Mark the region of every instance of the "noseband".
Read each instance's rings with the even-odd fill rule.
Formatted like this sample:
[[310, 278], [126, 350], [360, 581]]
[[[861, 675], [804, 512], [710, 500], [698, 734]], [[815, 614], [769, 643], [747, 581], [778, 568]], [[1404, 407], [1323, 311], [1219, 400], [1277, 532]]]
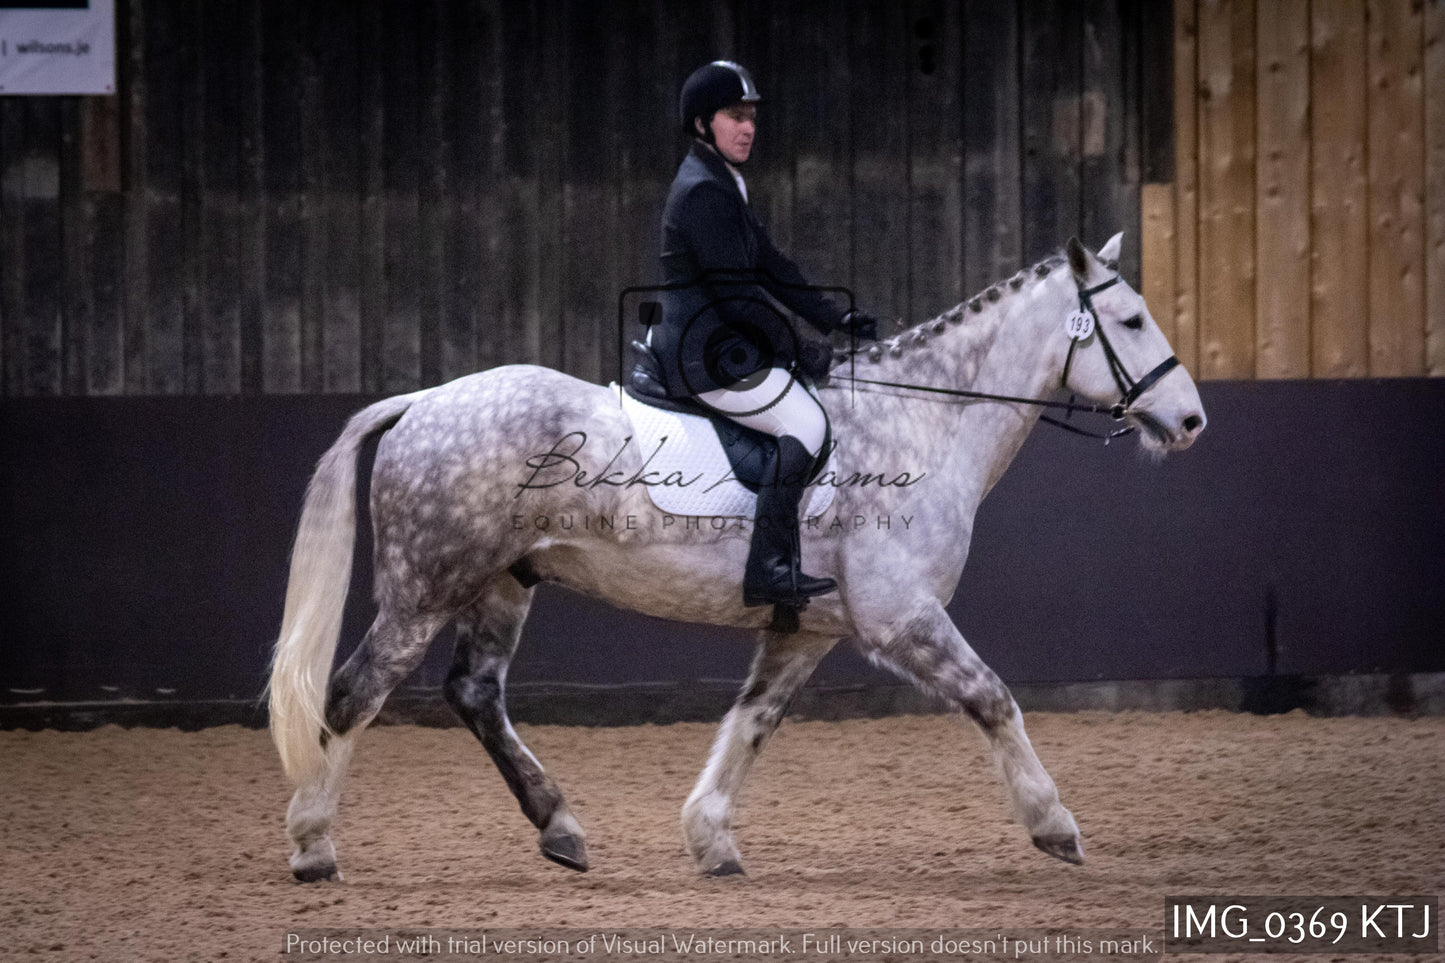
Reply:
[[[1093, 296], [1119, 283], [1121, 278], [1117, 275], [1093, 288], [1079, 288], [1080, 311], [1087, 311], [1093, 322], [1093, 331], [1097, 336], [1112, 375], [1121, 393], [1121, 399], [1108, 410], [1113, 420], [1123, 420], [1135, 401], [1165, 375], [1180, 363], [1176, 356], [1172, 355], [1161, 362], [1137, 381], [1132, 378], [1110, 343], [1092, 300]], [[1061, 378], [1061, 386], [1067, 389], [1070, 370], [1075, 351], [1081, 339], [1071, 337], [1069, 350]]]

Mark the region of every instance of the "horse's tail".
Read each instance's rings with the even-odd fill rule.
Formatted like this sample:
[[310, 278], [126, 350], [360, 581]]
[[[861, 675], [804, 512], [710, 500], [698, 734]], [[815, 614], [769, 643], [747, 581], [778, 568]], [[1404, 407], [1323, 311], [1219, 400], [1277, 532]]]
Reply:
[[291, 556], [290, 571], [281, 630], [272, 661], [269, 685], [270, 730], [287, 776], [298, 785], [318, 775], [324, 760], [323, 740], [331, 731], [324, 717], [330, 671], [339, 639], [344, 606], [350, 583], [355, 534], [357, 459], [365, 439], [392, 426], [425, 391], [381, 400], [354, 415], [332, 447], [322, 457], [308, 487]]

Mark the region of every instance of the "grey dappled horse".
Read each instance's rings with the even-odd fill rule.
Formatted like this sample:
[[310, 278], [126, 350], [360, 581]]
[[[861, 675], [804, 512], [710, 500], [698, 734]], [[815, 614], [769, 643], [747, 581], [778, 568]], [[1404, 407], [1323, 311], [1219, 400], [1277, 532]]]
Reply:
[[[1011, 693], [969, 646], [944, 611], [964, 568], [977, 507], [1008, 466], [1039, 416], [1038, 407], [855, 384], [823, 388], [843, 466], [830, 518], [889, 517], [890, 526], [805, 525], [802, 536], [808, 571], [837, 578], [838, 592], [813, 600], [794, 635], [769, 631], [770, 610], [742, 606], [741, 581], [750, 533], [740, 526], [665, 524], [642, 486], [615, 482], [638, 475], [644, 460], [614, 391], [535, 366], [506, 366], [377, 403], [356, 414], [320, 462], [305, 497], [270, 684], [271, 729], [286, 772], [297, 787], [287, 815], [293, 873], [304, 882], [339, 876], [330, 830], [354, 741], [447, 623], [456, 621], [458, 641], [444, 696], [484, 746], [540, 835], [542, 854], [574, 870], [588, 868], [584, 833], [555, 783], [513, 730], [503, 705], [506, 674], [538, 580], [549, 580], [631, 610], [676, 620], [761, 629], [747, 685], [723, 720], [708, 762], [681, 813], [685, 842], [700, 872], [719, 875], [742, 871], [731, 829], [734, 802], [747, 773], [799, 687], [839, 639], [968, 715], [986, 735], [1016, 816], [1042, 851], [1072, 863], [1083, 860], [1079, 831], [1031, 746]], [[1206, 424], [1199, 395], [1137, 293], [1114, 277], [1121, 236], [1116, 236], [1095, 256], [1078, 244], [943, 314], [857, 356], [859, 374], [871, 380], [953, 388], [1038, 400], [1067, 392], [1121, 408], [1147, 449], [1159, 454], [1188, 447]], [[332, 674], [354, 545], [356, 462], [364, 440], [383, 431], [371, 476], [377, 618], [353, 655]], [[540, 456], [577, 431], [587, 438], [557, 485], [526, 488]], [[622, 519], [632, 514], [638, 525], [516, 525], [514, 518]], [[1081, 307], [1090, 307], [1101, 330], [1075, 342], [1064, 328]]]

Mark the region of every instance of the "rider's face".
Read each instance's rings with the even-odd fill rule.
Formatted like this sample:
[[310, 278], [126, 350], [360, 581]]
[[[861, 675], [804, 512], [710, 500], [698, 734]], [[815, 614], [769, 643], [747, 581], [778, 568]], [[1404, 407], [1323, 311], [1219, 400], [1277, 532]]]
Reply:
[[740, 164], [746, 161], [750, 155], [756, 128], [756, 105], [739, 103], [715, 112], [711, 122], [715, 145], [719, 153], [730, 163]]

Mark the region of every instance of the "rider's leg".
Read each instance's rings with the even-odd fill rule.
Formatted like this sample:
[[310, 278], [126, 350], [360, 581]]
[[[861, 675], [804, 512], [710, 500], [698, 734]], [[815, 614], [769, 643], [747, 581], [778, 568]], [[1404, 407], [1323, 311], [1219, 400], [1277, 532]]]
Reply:
[[804, 385], [782, 369], [772, 369], [755, 384], [704, 393], [699, 399], [742, 425], [774, 435], [778, 440], [777, 451], [768, 467], [758, 498], [751, 546], [744, 577], [744, 604], [750, 606], [796, 602], [833, 591], [837, 585], [832, 579], [812, 577], [801, 573], [798, 510], [826, 434], [827, 420], [820, 402]]
[[755, 375], [736, 387], [705, 392], [697, 396], [707, 407], [744, 426], [778, 437], [789, 435], [795, 438], [815, 457], [820, 453], [826, 435], [827, 419], [820, 401], [803, 383], [786, 370], [773, 368], [759, 381]]

